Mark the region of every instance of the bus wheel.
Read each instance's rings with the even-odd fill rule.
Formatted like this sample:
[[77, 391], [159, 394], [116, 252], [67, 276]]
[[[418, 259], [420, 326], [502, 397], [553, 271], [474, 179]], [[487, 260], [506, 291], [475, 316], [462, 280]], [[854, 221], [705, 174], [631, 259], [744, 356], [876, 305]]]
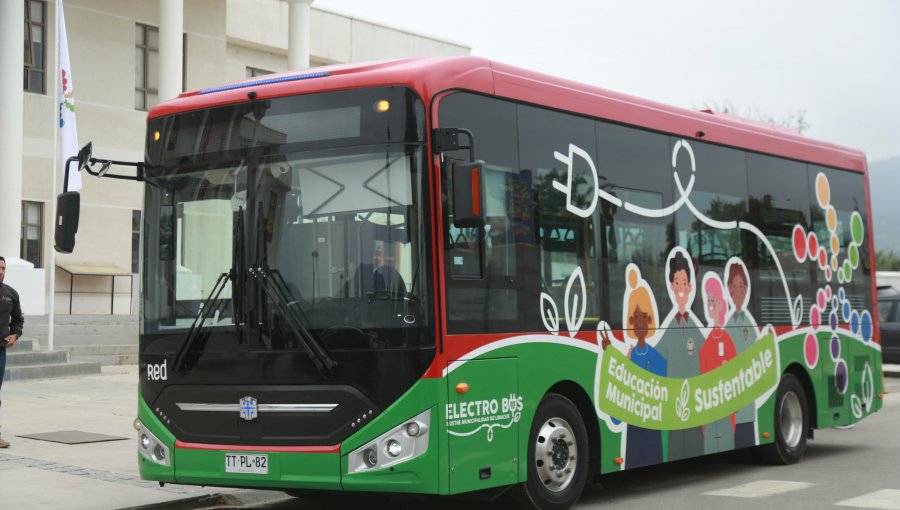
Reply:
[[789, 374], [784, 374], [779, 383], [775, 407], [774, 431], [775, 439], [773, 443], [759, 446], [757, 452], [764, 461], [775, 464], [785, 465], [799, 462], [807, 446], [807, 436], [809, 428], [809, 420], [806, 396], [802, 385], [795, 375]]
[[512, 495], [518, 508], [549, 510], [561, 510], [569, 508], [576, 502], [582, 491], [588, 469], [588, 440], [583, 420], [575, 405], [566, 397], [556, 394], [548, 394], [543, 398], [534, 417], [529, 438], [527, 481], [514, 488]]

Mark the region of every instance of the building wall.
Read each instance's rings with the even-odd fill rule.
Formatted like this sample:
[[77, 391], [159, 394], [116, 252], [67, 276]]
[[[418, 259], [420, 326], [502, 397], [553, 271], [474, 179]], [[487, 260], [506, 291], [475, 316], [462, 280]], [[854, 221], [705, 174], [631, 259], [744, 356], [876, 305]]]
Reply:
[[[159, 27], [159, 4], [152, 0], [65, 0], [65, 13], [76, 105], [79, 144], [92, 141], [95, 156], [126, 161], [143, 161], [146, 112], [134, 109], [135, 27], [137, 23]], [[185, 82], [188, 91], [246, 78], [247, 66], [276, 72], [287, 71], [288, 37], [288, 4], [280, 0], [184, 0]], [[311, 64], [316, 65], [428, 55], [467, 55], [469, 47], [321, 10], [313, 6], [311, 13]], [[139, 183], [85, 176], [81, 197], [81, 215], [75, 253], [57, 256], [57, 263], [112, 265], [131, 268], [132, 211], [142, 209], [143, 187]], [[53, 233], [53, 143], [56, 101], [54, 92], [55, 1], [47, 4], [47, 94], [24, 93], [23, 199], [44, 203], [43, 265], [49, 267]], [[111, 277], [75, 276], [73, 314], [109, 313]], [[139, 283], [130, 288], [128, 277], [116, 279], [115, 313], [128, 313]], [[70, 274], [55, 270], [56, 313], [69, 313]], [[42, 314], [42, 310], [25, 310], [29, 314]]]

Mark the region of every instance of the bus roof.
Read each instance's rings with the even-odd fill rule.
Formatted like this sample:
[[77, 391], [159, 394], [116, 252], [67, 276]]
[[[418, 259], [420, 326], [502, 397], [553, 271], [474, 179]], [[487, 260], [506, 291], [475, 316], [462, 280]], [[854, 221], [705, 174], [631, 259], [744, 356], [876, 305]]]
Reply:
[[196, 109], [247, 101], [249, 92], [255, 92], [255, 100], [329, 90], [338, 90], [372, 86], [402, 85], [414, 88], [428, 104], [434, 96], [448, 90], [463, 89], [668, 133], [678, 136], [731, 146], [834, 167], [865, 172], [865, 154], [858, 150], [804, 137], [790, 130], [725, 114], [689, 110], [539, 73], [478, 57], [426, 57], [389, 61], [329, 66], [258, 77], [215, 88], [184, 93], [175, 99], [156, 106], [149, 113], [149, 118]]

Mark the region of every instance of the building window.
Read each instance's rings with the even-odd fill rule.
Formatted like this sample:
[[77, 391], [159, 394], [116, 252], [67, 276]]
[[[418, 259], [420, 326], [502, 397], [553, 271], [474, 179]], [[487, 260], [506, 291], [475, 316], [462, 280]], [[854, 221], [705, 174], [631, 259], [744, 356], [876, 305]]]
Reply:
[[38, 202], [22, 201], [22, 228], [20, 257], [34, 264], [34, 268], [42, 268], [42, 260], [43, 203]]
[[45, 94], [45, 76], [46, 72], [45, 63], [46, 21], [46, 2], [42, 0], [25, 0], [24, 79], [24, 91]]
[[262, 69], [247, 66], [246, 69], [246, 77], [251, 78], [271, 74], [275, 72]]
[[132, 246], [131, 269], [132, 273], [139, 273], [140, 246], [141, 214], [141, 210], [133, 210], [132, 217]]
[[147, 111], [158, 102], [159, 66], [159, 33], [158, 28], [140, 24], [136, 24], [135, 38], [135, 109]]

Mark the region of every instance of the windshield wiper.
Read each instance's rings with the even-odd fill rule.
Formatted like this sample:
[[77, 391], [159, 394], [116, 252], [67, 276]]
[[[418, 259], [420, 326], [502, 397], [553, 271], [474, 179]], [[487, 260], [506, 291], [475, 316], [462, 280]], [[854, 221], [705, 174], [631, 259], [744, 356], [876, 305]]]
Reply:
[[[261, 287], [268, 297], [273, 301], [284, 318], [292, 332], [305, 348], [307, 353], [321, 375], [326, 378], [330, 378], [334, 369], [338, 365], [312, 333], [303, 324], [297, 314], [298, 304], [278, 271], [267, 271], [262, 266], [255, 270], [251, 268], [249, 273], [260, 281]], [[303, 313], [301, 308], [299, 313]]]
[[[219, 301], [219, 297], [229, 279], [233, 279], [232, 271], [220, 275], [203, 304], [198, 315], [194, 320], [177, 353], [174, 359], [172, 367], [173, 372], [178, 371], [185, 362], [188, 353], [193, 345], [201, 336], [202, 329], [204, 323], [215, 307], [219, 312], [225, 303]], [[209, 331], [202, 332], [202, 337], [205, 342], [209, 335]], [[186, 367], [185, 373], [190, 370], [190, 366]]]

